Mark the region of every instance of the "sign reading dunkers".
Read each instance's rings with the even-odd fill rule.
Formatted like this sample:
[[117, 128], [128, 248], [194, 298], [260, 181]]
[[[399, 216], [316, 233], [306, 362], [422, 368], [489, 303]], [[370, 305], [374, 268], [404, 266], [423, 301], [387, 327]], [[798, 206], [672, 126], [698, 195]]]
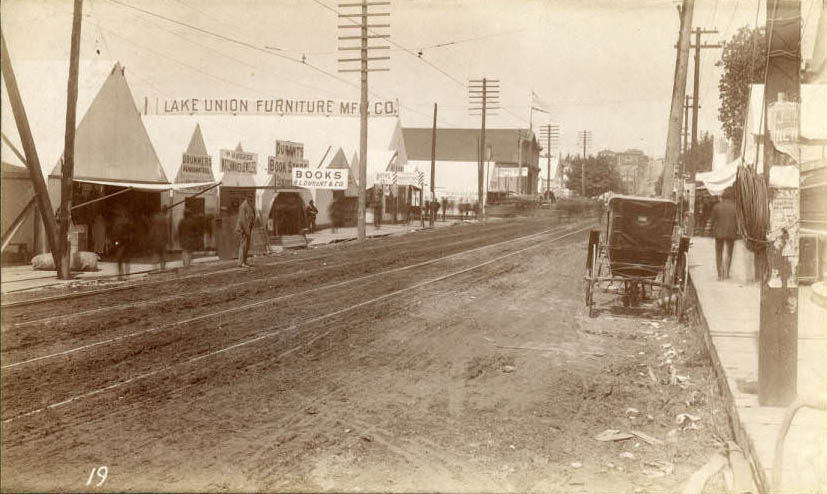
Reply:
[[[156, 97], [154, 107], [146, 99], [144, 107], [144, 114], [169, 115], [217, 115], [221, 114], [244, 115], [284, 115], [307, 116], [348, 117], [360, 117], [359, 101], [352, 101], [328, 99], [280, 98], [257, 99], [249, 98], [201, 98], [189, 97], [185, 98], [161, 99]], [[368, 103], [368, 115], [375, 117], [394, 117], [399, 115], [399, 100], [382, 100]]]

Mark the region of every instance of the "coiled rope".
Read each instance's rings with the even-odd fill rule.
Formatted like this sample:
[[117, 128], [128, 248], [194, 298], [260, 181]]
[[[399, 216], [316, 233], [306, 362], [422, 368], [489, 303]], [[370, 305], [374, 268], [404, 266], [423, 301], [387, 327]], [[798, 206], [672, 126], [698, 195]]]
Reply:
[[769, 227], [769, 205], [767, 184], [763, 176], [757, 174], [753, 168], [740, 165], [737, 170], [735, 186], [736, 214], [739, 232], [744, 237], [746, 246], [750, 251], [757, 252], [762, 251], [768, 243], [766, 239]]

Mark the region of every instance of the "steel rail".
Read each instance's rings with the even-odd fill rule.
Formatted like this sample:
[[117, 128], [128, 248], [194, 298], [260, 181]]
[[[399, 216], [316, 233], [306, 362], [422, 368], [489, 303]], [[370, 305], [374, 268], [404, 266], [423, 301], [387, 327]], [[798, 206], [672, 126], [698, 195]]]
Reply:
[[[0, 303], [2, 309], [80, 298], [105, 293], [127, 290], [167, 283], [175, 283], [187, 279], [202, 278], [234, 271], [242, 271], [242, 268], [233, 267], [228, 269], [198, 273], [182, 277], [148, 281], [142, 280], [137, 282], [110, 287], [30, 299], [10, 302]], [[282, 261], [270, 262], [261, 262], [260, 267], [268, 267], [298, 262], [324, 259], [335, 255], [335, 252], [329, 252], [321, 255], [304, 257]], [[396, 243], [392, 247], [425, 242], [431, 239], [416, 238], [412, 240]], [[486, 230], [484, 233], [502, 231], [514, 228], [513, 224], [508, 224], [494, 229]], [[470, 234], [473, 235], [475, 232], [464, 231], [441, 236], [443, 238]], [[153, 273], [162, 272], [154, 269], [131, 273], [130, 275]], [[369, 246], [365, 250], [383, 250], [389, 246]], [[436, 230], [417, 230], [414, 232], [428, 233]], [[117, 277], [119, 275], [100, 276], [101, 279]], [[236, 261], [224, 261], [225, 265]], [[55, 286], [63, 283], [56, 283], [48, 286]]]
[[66, 350], [32, 358], [9, 364], [3, 365], [0, 369], [5, 370], [13, 369], [31, 363], [67, 355], [136, 337], [232, 313], [279, 302], [291, 298], [308, 295], [312, 293], [335, 288], [395, 273], [437, 263], [449, 259], [510, 243], [532, 239], [542, 235], [555, 234], [560, 232], [550, 229], [541, 232], [461, 251], [437, 258], [424, 261], [410, 265], [403, 266], [337, 282], [330, 283], [312, 288], [246, 304], [199, 315], [170, 323], [145, 329], [95, 342]]
[[[297, 274], [296, 272], [291, 272], [244, 280], [239, 282], [214, 287], [206, 288], [184, 294], [178, 293], [170, 295], [137, 301], [129, 302], [72, 312], [67, 314], [59, 314], [5, 325], [2, 332], [40, 324], [73, 319], [84, 316], [122, 309], [133, 309], [139, 307], [160, 304], [199, 294], [216, 294], [243, 286], [270, 282], [283, 278], [288, 278]], [[304, 274], [326, 270], [340, 269], [352, 265], [367, 262], [363, 260], [358, 260], [351, 262], [347, 261], [302, 272]], [[442, 249], [477, 240], [474, 236], [454, 242], [441, 245], [437, 248]], [[271, 263], [267, 265], [284, 264], [308, 259], [295, 259], [278, 263]], [[224, 272], [242, 270], [242, 268], [235, 268]], [[387, 249], [387, 246], [377, 248], [383, 250]], [[501, 229], [493, 233], [502, 233]]]
[[[4, 425], [20, 419], [31, 416], [128, 385], [162, 373], [168, 370], [192, 364], [217, 355], [250, 345], [266, 339], [272, 338], [307, 325], [319, 322], [396, 296], [420, 288], [452, 278], [481, 268], [502, 260], [571, 236], [588, 230], [591, 226], [585, 226], [571, 231], [546, 241], [542, 241], [526, 247], [497, 256], [484, 262], [414, 284], [362, 302], [318, 316], [302, 320], [285, 327], [273, 327], [262, 333], [207, 353], [191, 357], [185, 360], [171, 364], [83, 393], [1, 420]], [[549, 234], [552, 230], [541, 232], [454, 254], [422, 263], [422, 265], [431, 264], [442, 260], [508, 243], [516, 242]], [[368, 276], [372, 277], [382, 274], [409, 269], [415, 266], [402, 267]], [[339, 328], [335, 327], [312, 339], [313, 342]], [[283, 352], [284, 355], [295, 352], [301, 345]]]

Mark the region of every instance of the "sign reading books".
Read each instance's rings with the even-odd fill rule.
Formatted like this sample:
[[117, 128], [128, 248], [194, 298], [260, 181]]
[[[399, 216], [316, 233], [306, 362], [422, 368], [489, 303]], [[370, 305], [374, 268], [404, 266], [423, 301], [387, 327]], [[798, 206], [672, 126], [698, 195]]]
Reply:
[[292, 185], [306, 188], [346, 190], [348, 182], [348, 169], [323, 169], [293, 168], [292, 173]]

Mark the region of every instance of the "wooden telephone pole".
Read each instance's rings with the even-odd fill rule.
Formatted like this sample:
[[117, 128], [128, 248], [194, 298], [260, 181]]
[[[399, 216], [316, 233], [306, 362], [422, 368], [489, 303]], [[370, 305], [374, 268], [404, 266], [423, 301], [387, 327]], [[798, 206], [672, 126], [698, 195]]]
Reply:
[[[699, 86], [700, 72], [700, 63], [701, 49], [723, 48], [722, 44], [711, 44], [705, 43], [701, 44], [701, 35], [706, 34], [717, 34], [718, 30], [707, 30], [699, 27], [694, 30], [695, 38], [695, 44], [689, 47], [695, 49], [694, 62], [693, 95], [692, 134], [691, 148], [694, 148], [697, 144], [698, 124], [699, 96], [700, 90]], [[692, 173], [694, 177], [694, 170]]]
[[581, 170], [581, 197], [586, 197], [585, 176], [586, 161], [587, 151], [587, 146], [591, 143], [592, 135], [591, 130], [584, 130], [578, 132], [578, 143], [582, 144], [583, 148]]
[[681, 120], [686, 90], [686, 84], [691, 27], [694, 5], [694, 0], [683, 0], [680, 10], [680, 31], [678, 43], [672, 98], [670, 112], [665, 161], [663, 174], [661, 197], [673, 199], [674, 175], [681, 151]]
[[[435, 165], [436, 143], [437, 110], [437, 103], [434, 103], [434, 110], [432, 132], [431, 160], [430, 181], [431, 200], [436, 202], [435, 191]], [[431, 207], [429, 216], [429, 227], [434, 228], [435, 213], [436, 214], [433, 207]]]
[[[773, 184], [770, 179], [772, 168], [786, 169], [789, 165], [784, 155], [776, 149], [776, 144], [790, 144], [792, 139], [785, 139], [777, 129], [786, 122], [783, 118], [775, 119], [778, 109], [800, 100], [800, 31], [801, 27], [800, 0], [767, 0], [767, 32], [768, 40], [764, 95], [763, 155], [764, 171], [770, 190], [770, 223], [766, 251], [767, 272], [761, 281], [760, 304], [758, 380], [758, 399], [761, 406], [787, 406], [795, 399], [797, 391], [798, 299], [797, 267], [799, 251], [800, 186], [788, 187]], [[793, 110], [792, 114], [801, 115], [798, 111]], [[794, 140], [799, 139], [797, 131]]]
[[[360, 2], [339, 4], [340, 13], [338, 18], [350, 20], [351, 24], [338, 25], [339, 30], [359, 28], [360, 35], [346, 35], [337, 37], [339, 41], [352, 41], [359, 40], [359, 45], [353, 46], [340, 46], [338, 51], [360, 51], [360, 57], [338, 58], [339, 63], [359, 62], [361, 67], [357, 69], [345, 68], [340, 68], [338, 72], [359, 72], [361, 76], [360, 117], [359, 188], [358, 203], [357, 234], [358, 241], [364, 241], [366, 237], [366, 226], [365, 215], [366, 205], [368, 106], [368, 72], [379, 71], [389, 71], [389, 68], [369, 68], [369, 62], [381, 60], [389, 60], [389, 56], [368, 57], [369, 51], [374, 50], [388, 50], [390, 45], [369, 45], [369, 39], [386, 39], [391, 36], [387, 34], [375, 33], [375, 29], [389, 28], [390, 24], [368, 24], [369, 17], [383, 16], [388, 17], [390, 12], [369, 12], [371, 7], [384, 6], [390, 6], [390, 1], [371, 1], [363, 0]], [[348, 10], [358, 8], [358, 12]], [[359, 22], [354, 21], [358, 18]]]
[[479, 146], [478, 179], [478, 203], [479, 219], [484, 218], [485, 211], [484, 186], [485, 140], [486, 136], [485, 131], [486, 116], [489, 110], [494, 110], [499, 109], [499, 93], [500, 91], [499, 80], [484, 79], [472, 80], [469, 83], [469, 110], [472, 115], [481, 115], [481, 130]]
[[74, 167], [74, 144], [75, 138], [79, 56], [82, 13], [82, 0], [75, 0], [72, 29], [67, 101], [66, 122], [61, 185], [61, 203], [58, 212], [58, 220], [59, 224], [58, 241], [61, 260], [59, 271], [59, 277], [63, 279], [70, 279], [71, 253], [68, 235], [71, 219]]
[[546, 140], [547, 168], [547, 175], [546, 196], [550, 198], [550, 185], [551, 181], [550, 168], [552, 145], [556, 147], [559, 139], [559, 125], [553, 125], [547, 124], [540, 127], [540, 138]]

